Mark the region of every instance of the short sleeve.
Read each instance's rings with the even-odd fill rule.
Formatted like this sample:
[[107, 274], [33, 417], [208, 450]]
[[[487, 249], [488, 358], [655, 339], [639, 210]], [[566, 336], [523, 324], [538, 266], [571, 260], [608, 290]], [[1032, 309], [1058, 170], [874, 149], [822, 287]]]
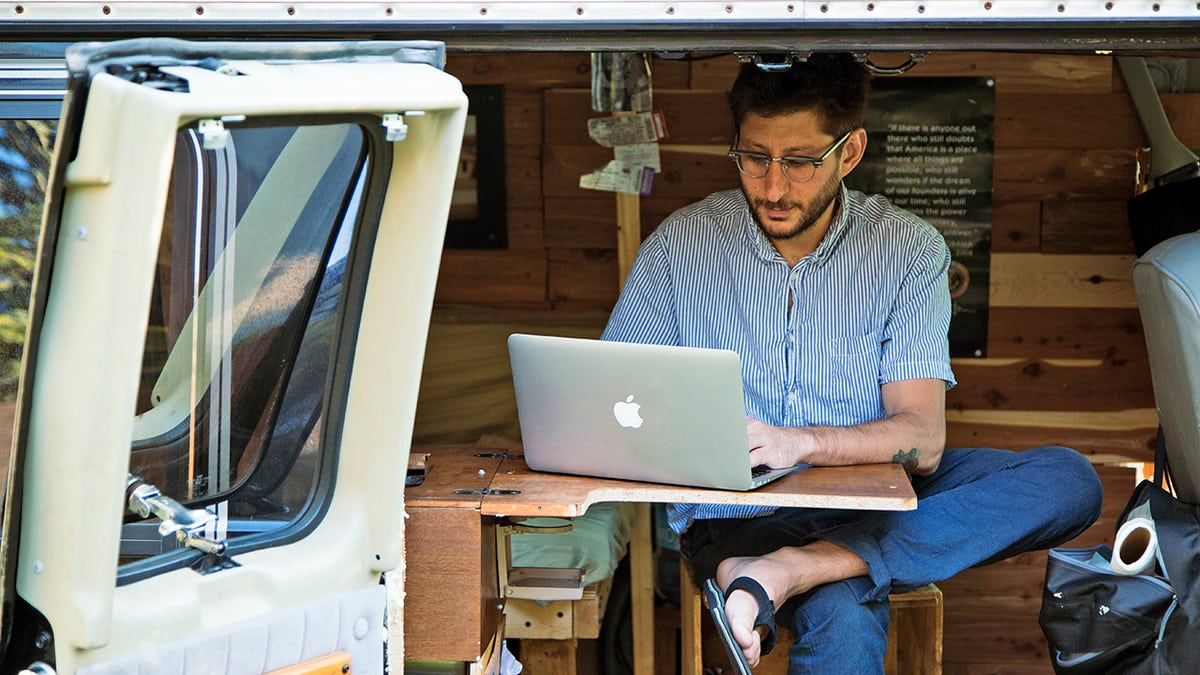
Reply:
[[943, 379], [947, 384], [947, 389], [957, 384], [950, 365], [948, 331], [952, 311], [949, 294], [947, 273], [950, 263], [950, 253], [942, 237], [935, 232], [923, 242], [899, 289], [895, 303], [884, 327], [880, 371], [881, 383], [912, 379]]

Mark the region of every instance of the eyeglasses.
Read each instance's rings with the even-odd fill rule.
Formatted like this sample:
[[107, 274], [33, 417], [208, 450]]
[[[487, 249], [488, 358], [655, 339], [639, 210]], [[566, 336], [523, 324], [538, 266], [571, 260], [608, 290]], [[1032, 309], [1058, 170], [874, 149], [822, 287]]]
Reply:
[[818, 158], [795, 156], [774, 157], [761, 153], [731, 149], [727, 155], [734, 160], [740, 172], [747, 177], [756, 179], [765, 177], [769, 171], [771, 163], [778, 162], [785, 177], [795, 183], [805, 183], [813, 178], [818, 168], [823, 165], [827, 158], [841, 146], [853, 132], [851, 129]]

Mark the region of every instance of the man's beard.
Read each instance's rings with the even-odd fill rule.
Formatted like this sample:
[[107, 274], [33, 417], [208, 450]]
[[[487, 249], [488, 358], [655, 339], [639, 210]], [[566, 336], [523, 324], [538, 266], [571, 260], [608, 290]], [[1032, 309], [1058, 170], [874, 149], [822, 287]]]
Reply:
[[[744, 182], [740, 186], [743, 194], [750, 206], [750, 213], [761, 231], [771, 240], [784, 240], [793, 238], [812, 228], [826, 211], [839, 194], [841, 185], [840, 176], [826, 182], [808, 205], [792, 203], [787, 201], [773, 202], [752, 199], [745, 189]], [[796, 207], [800, 209], [800, 217], [795, 225], [785, 230], [780, 230], [778, 221], [765, 220], [759, 212], [780, 207]]]

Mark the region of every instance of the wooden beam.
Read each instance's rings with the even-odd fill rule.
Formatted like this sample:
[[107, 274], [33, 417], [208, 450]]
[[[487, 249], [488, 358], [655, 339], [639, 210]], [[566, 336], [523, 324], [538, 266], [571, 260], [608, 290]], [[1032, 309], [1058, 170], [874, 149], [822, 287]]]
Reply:
[[1008, 410], [1111, 411], [1153, 407], [1154, 400], [1148, 363], [1131, 361], [1121, 363], [1096, 359], [988, 359], [953, 359], [951, 364], [960, 385], [947, 392], [947, 408], [957, 410]]
[[637, 195], [622, 193], [616, 193], [616, 208], [618, 247], [618, 271], [619, 287], [623, 289], [626, 277], [631, 267], [641, 242], [640, 211], [640, 200]]
[[629, 546], [631, 581], [631, 597], [634, 671], [635, 675], [654, 675], [654, 647], [655, 643], [654, 624], [654, 584], [653, 539], [651, 508], [649, 503], [636, 503], [634, 526]]
[[1132, 278], [1133, 255], [1052, 255], [1029, 253], [996, 253], [991, 256], [990, 305], [994, 307], [1096, 307], [1127, 308], [1136, 307]]
[[681, 675], [700, 675], [704, 672], [702, 655], [699, 640], [701, 633], [701, 619], [703, 610], [701, 597], [695, 588], [687, 563], [681, 559], [680, 566], [680, 624], [681, 650], [680, 671]]

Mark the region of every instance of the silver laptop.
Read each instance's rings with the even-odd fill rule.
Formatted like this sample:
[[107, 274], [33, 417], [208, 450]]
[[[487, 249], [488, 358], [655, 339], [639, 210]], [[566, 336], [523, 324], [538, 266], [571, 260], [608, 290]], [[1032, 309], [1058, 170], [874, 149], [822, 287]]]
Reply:
[[750, 490], [796, 469], [769, 470], [751, 467], [739, 358], [733, 351], [635, 344], [573, 338], [512, 334], [508, 342], [526, 463], [535, 470], [734, 490]]

